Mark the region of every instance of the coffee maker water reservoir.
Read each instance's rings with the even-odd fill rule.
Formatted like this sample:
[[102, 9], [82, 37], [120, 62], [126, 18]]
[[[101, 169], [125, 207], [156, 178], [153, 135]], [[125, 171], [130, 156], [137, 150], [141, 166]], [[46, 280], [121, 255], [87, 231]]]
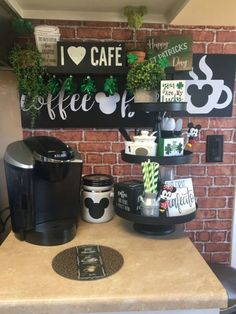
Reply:
[[79, 215], [80, 199], [80, 191], [82, 168], [83, 164], [79, 153], [73, 150], [67, 145], [55, 137], [41, 136], [34, 136], [21, 141], [17, 141], [12, 143], [7, 147], [4, 158], [6, 176], [10, 210], [11, 214], [12, 228], [17, 238], [32, 243], [40, 245], [57, 245], [65, 243], [73, 239], [76, 233]]

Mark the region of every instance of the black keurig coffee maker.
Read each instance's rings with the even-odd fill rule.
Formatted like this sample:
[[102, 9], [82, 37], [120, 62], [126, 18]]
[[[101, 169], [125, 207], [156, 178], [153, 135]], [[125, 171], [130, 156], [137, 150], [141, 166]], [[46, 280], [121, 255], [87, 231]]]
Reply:
[[64, 143], [57, 138], [44, 136], [38, 136], [34, 137], [30, 137], [24, 140], [11, 143], [6, 150], [4, 159], [8, 193], [12, 224], [12, 228], [17, 238], [32, 243], [40, 245], [58, 245], [72, 240], [76, 233], [79, 212], [80, 200], [80, 189], [82, 169], [83, 164], [80, 155]]

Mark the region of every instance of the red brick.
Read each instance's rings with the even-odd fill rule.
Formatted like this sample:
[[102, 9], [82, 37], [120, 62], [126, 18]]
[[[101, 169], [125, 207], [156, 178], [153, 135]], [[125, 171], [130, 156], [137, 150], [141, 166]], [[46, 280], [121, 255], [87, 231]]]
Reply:
[[199, 209], [200, 208], [224, 208], [226, 205], [226, 199], [224, 198], [218, 197], [220, 198], [206, 198], [198, 197], [197, 201]]
[[137, 175], [135, 176], [139, 175], [137, 176], [142, 176], [142, 172], [141, 167], [140, 165], [133, 164], [135, 165], [132, 165], [132, 175]]
[[50, 133], [46, 130], [34, 130], [33, 132], [33, 136], [48, 136], [49, 134]]
[[165, 29], [163, 28], [167, 25], [160, 23], [143, 23], [142, 28], [158, 29]]
[[65, 130], [59, 131], [55, 130], [50, 132], [50, 135], [53, 136], [57, 137], [63, 141], [81, 141], [82, 139], [82, 131], [74, 130]]
[[191, 164], [199, 164], [200, 162], [200, 154], [195, 153], [191, 155], [193, 156], [192, 157]]
[[91, 164], [95, 163], [95, 164], [103, 162], [102, 161], [102, 155], [100, 154], [87, 154], [87, 163], [93, 163]]
[[213, 181], [211, 177], [194, 177], [192, 178], [193, 186], [208, 186], [212, 185], [212, 181]]
[[80, 38], [92, 38], [97, 40], [98, 39], [111, 39], [111, 29], [101, 28], [96, 28], [82, 27], [77, 29], [77, 37]]
[[104, 21], [84, 21], [83, 24], [84, 26], [89, 27], [97, 27], [95, 28], [105, 27], [109, 28], [110, 27], [118, 27], [120, 26], [120, 22], [116, 22]]
[[89, 142], [91, 143], [82, 142], [84, 143], [79, 143], [79, 151], [84, 152], [110, 152], [111, 150], [111, 145], [108, 143], [95, 143]]
[[226, 239], [226, 232], [222, 231], [218, 231], [220, 232], [211, 232], [211, 241], [214, 242], [224, 242]]
[[218, 44], [214, 43], [211, 43], [207, 45], [207, 53], [218, 54], [222, 54], [224, 51], [224, 45], [222, 44], [216, 43]]
[[62, 39], [74, 39], [75, 37], [75, 28], [70, 27], [69, 29], [69, 27], [65, 28], [66, 27], [60, 27], [61, 40]]
[[133, 31], [129, 29], [113, 29], [112, 32], [112, 39], [117, 40], [133, 40]]
[[116, 166], [116, 164], [113, 168], [113, 175], [119, 175], [117, 176], [124, 175], [131, 175], [131, 165], [120, 165]]
[[198, 166], [193, 165], [193, 167], [192, 165], [190, 169], [190, 173], [191, 175], [204, 176], [206, 173], [206, 167], [204, 166]]
[[137, 30], [136, 33], [136, 39], [139, 41], [144, 41], [147, 39], [145, 38], [151, 35], [151, 31], [149, 30]]
[[186, 226], [186, 230], [202, 230], [203, 228], [203, 222], [198, 220], [195, 220], [195, 219], [191, 221], [186, 223], [185, 226]]
[[83, 172], [82, 170], [83, 175], [93, 174], [92, 173], [92, 167], [91, 166], [83, 165]]
[[220, 31], [216, 33], [216, 41], [219, 42], [236, 42], [236, 31]]
[[224, 128], [225, 129], [229, 128], [231, 129], [236, 127], [236, 123], [235, 119], [231, 118], [223, 118], [225, 119], [219, 118], [211, 118], [209, 122], [209, 128], [216, 128], [220, 129]]
[[227, 141], [231, 141], [233, 137], [233, 130], [223, 130], [221, 129], [219, 130], [220, 129], [216, 130], [216, 135], [222, 135], [224, 136], [224, 140]]
[[113, 164], [117, 163], [117, 158], [116, 154], [115, 154], [111, 153], [113, 154], [104, 154], [103, 157], [103, 163], [108, 164]]
[[209, 187], [208, 190], [208, 195], [211, 196], [220, 196], [224, 197], [226, 196], [230, 196], [234, 195], [234, 188], [232, 187], [218, 187], [220, 188], [216, 187]]
[[190, 172], [190, 168], [189, 165], [183, 165], [181, 166], [177, 166], [176, 170], [176, 174], [180, 176], [189, 176]]
[[236, 151], [236, 143], [224, 143], [224, 151], [226, 152], [230, 152], [235, 153]]
[[94, 131], [86, 131], [84, 135], [84, 139], [87, 141], [117, 141], [118, 139], [118, 132], [116, 131], [101, 131], [98, 130]]
[[204, 140], [205, 142], [207, 137], [209, 135], [214, 135], [216, 134], [216, 130], [210, 129], [203, 129], [205, 130], [201, 130], [199, 136], [199, 140], [202, 141]]
[[151, 35], [151, 36], [155, 36], [170, 35], [177, 35], [181, 34], [181, 31], [176, 29], [172, 29], [174, 30], [152, 30]]
[[210, 176], [229, 176], [233, 174], [234, 172], [234, 168], [233, 164], [232, 166], [227, 166], [224, 165], [220, 166], [208, 166], [207, 169], [207, 174]]
[[123, 149], [124, 151], [124, 143], [112, 143], [112, 152], [119, 152], [120, 153]]
[[197, 31], [195, 30], [192, 32], [193, 36], [193, 41], [196, 42], [212, 42], [214, 39], [214, 32], [210, 31]]
[[225, 44], [224, 47], [224, 53], [227, 54], [236, 54], [236, 44]]
[[225, 253], [217, 253], [211, 254], [211, 263], [223, 263], [228, 264], [230, 259], [230, 255], [231, 254], [227, 253], [223, 252]]
[[218, 186], [225, 185], [229, 185], [230, 179], [229, 181], [229, 177], [215, 177], [214, 179], [214, 183], [217, 187], [218, 184]]
[[197, 54], [198, 53], [205, 53], [206, 45], [205, 43], [193, 43], [192, 48], [193, 53]]
[[232, 209], [219, 209], [218, 212], [218, 217], [221, 219], [231, 219], [232, 217]]
[[215, 219], [216, 217], [216, 210], [202, 210], [198, 209], [197, 212], [196, 218], [199, 219]]
[[230, 244], [228, 243], [206, 243], [205, 246], [205, 251], [208, 252], [229, 252], [230, 250]]
[[204, 242], [208, 242], [210, 239], [210, 233], [205, 231], [201, 231], [203, 232], [196, 232], [196, 241]]
[[204, 229], [207, 230], [230, 230], [231, 228], [231, 220], [226, 220], [222, 221], [218, 220], [213, 220], [211, 221], [205, 221], [204, 224]]
[[94, 166], [94, 173], [99, 174], [106, 174], [110, 175], [111, 173], [111, 167], [109, 166]]
[[236, 154], [234, 153], [224, 153], [223, 158], [224, 165], [225, 164], [232, 164], [234, 163], [235, 165], [236, 161], [235, 159], [234, 161], [234, 157], [236, 157]]

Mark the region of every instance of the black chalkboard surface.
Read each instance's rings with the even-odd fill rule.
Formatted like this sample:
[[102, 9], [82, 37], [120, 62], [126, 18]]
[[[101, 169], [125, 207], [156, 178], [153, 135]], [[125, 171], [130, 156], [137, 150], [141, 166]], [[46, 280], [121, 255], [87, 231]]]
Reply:
[[[129, 104], [133, 103], [132, 95], [129, 95], [125, 89], [125, 74], [121, 75], [113, 75], [117, 79], [118, 87], [118, 92], [111, 96], [104, 94], [104, 83], [108, 75], [103, 74], [90, 76], [95, 80], [97, 91], [94, 95], [90, 96], [81, 93], [79, 87], [83, 78], [88, 73], [80, 74], [75, 75], [78, 85], [78, 91], [71, 96], [65, 95], [62, 91], [53, 97], [50, 94], [47, 99], [39, 98], [38, 108], [40, 111], [40, 115], [36, 122], [35, 128], [104, 128], [131, 127], [141, 127], [154, 126], [155, 112], [146, 113], [130, 111]], [[232, 109], [234, 89], [236, 59], [236, 55], [212, 55], [196, 54], [193, 58], [193, 70], [175, 73], [173, 79], [186, 79], [186, 94], [187, 102], [186, 110], [185, 116], [203, 116], [228, 117], [232, 116]], [[26, 128], [30, 127], [30, 121], [24, 109], [22, 94], [21, 108], [22, 120], [22, 126]]]

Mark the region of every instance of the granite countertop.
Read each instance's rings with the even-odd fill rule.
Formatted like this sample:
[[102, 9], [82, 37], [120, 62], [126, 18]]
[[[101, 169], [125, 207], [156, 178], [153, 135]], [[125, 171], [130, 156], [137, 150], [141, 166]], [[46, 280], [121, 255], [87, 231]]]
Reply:
[[[227, 306], [227, 293], [187, 236], [181, 233], [175, 233], [169, 236], [157, 237], [148, 236], [136, 233], [132, 228], [132, 224], [116, 216], [112, 221], [101, 224], [92, 224], [81, 222], [78, 229], [76, 237], [70, 242], [63, 245], [47, 247], [35, 245], [20, 241], [11, 233], [0, 248], [0, 314], [28, 314], [48, 313], [53, 314], [60, 313], [67, 314], [81, 313], [133, 311], [154, 311], [172, 309], [181, 309], [222, 308]], [[102, 279], [90, 281], [80, 281], [67, 279], [57, 274], [51, 267], [52, 258], [60, 252], [68, 248], [87, 244], [96, 244], [110, 247], [115, 249], [123, 255], [124, 263], [121, 269], [112, 276]]]

